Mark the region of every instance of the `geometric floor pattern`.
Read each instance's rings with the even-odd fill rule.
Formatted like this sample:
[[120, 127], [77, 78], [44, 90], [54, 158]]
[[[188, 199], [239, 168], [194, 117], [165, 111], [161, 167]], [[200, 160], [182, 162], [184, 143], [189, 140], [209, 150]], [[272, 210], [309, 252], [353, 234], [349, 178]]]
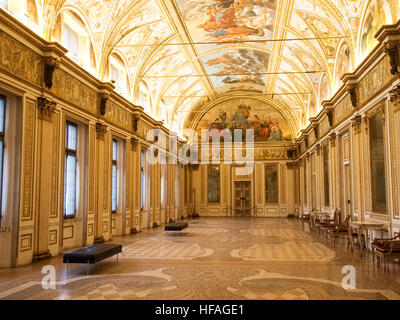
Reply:
[[201, 257], [206, 257], [212, 254], [213, 250], [206, 248], [202, 248], [197, 244], [191, 244], [183, 242], [181, 243], [177, 243], [161, 239], [152, 238], [145, 240], [139, 241], [125, 248], [123, 251], [122, 259], [155, 259], [162, 260], [166, 259], [171, 260], [190, 260]]
[[[262, 300], [287, 300], [378, 299], [382, 300], [393, 299], [400, 300], [400, 264], [391, 262], [387, 273], [373, 261], [371, 254], [360, 255], [359, 251], [350, 252], [345, 241], [339, 240], [334, 246], [322, 236], [309, 230], [308, 226], [295, 219], [277, 218], [201, 218], [188, 220], [189, 226], [185, 232], [165, 232], [163, 227], [143, 231], [133, 235], [113, 238], [113, 243], [122, 243], [124, 255], [118, 259], [112, 257], [91, 266], [89, 275], [86, 275], [86, 265], [70, 264], [68, 275], [66, 265], [62, 263], [62, 256], [16, 268], [0, 269], [0, 299], [35, 299], [42, 300], [63, 299], [94, 300], [164, 299], [171, 300], [239, 300], [243, 299]], [[56, 273], [56, 289], [46, 290], [42, 285], [42, 267], [54, 266]], [[356, 289], [345, 289], [342, 284], [344, 278], [343, 267], [352, 266], [356, 273]]]
[[271, 244], [257, 244], [245, 249], [237, 249], [231, 252], [232, 257], [242, 258], [243, 260], [266, 261], [296, 261], [300, 262], [311, 261], [316, 261], [323, 262], [332, 260], [335, 256], [335, 252], [331, 250], [322, 244], [318, 243], [304, 241], [300, 242], [290, 241], [290, 242]]

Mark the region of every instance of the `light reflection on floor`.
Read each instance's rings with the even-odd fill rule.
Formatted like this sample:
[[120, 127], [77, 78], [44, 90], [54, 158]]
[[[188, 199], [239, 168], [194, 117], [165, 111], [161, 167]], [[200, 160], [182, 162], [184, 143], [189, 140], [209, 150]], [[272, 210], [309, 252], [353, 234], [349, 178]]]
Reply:
[[[189, 220], [190, 226], [186, 233], [166, 233], [162, 228], [144, 231], [136, 235], [114, 238], [113, 242], [124, 244], [123, 257], [117, 261], [115, 256], [90, 267], [90, 274], [86, 277], [86, 265], [70, 265], [68, 280], [61, 256], [20, 268], [0, 270], [0, 299], [203, 299], [263, 299], [267, 300], [350, 299], [400, 299], [400, 281], [396, 278], [400, 271], [398, 264], [391, 264], [390, 272], [385, 272], [373, 264], [371, 255], [361, 256], [357, 253], [348, 252], [345, 241], [334, 247], [325, 238], [310, 232], [307, 225], [302, 225], [297, 219], [276, 219], [202, 218], [197, 220]], [[57, 274], [56, 290], [43, 290], [41, 283], [43, 276], [41, 272], [43, 266], [48, 264], [55, 266]], [[356, 290], [344, 290], [341, 285], [344, 275], [341, 269], [347, 265], [354, 266], [356, 271]]]

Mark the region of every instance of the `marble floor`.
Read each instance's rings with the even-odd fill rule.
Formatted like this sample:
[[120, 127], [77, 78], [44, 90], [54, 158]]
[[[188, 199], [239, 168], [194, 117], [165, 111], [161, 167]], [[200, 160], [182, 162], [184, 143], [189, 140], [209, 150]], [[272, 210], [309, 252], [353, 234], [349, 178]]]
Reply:
[[[358, 251], [351, 253], [344, 241], [334, 246], [323, 236], [310, 232], [308, 226], [295, 219], [206, 218], [187, 221], [191, 224], [185, 233], [164, 232], [162, 228], [147, 230], [135, 235], [114, 238], [112, 242], [123, 244], [123, 255], [117, 260], [116, 256], [91, 266], [88, 277], [86, 265], [69, 265], [69, 273], [60, 256], [23, 267], [0, 270], [0, 299], [127, 299], [208, 300], [242, 299], [260, 300], [369, 299], [400, 299], [400, 264], [392, 263], [387, 271], [373, 263], [371, 253], [361, 257]], [[56, 271], [56, 289], [45, 290], [42, 285], [42, 268], [47, 265], [53, 266]], [[347, 275], [341, 272], [346, 265], [355, 270], [355, 289], [343, 289], [342, 279]]]

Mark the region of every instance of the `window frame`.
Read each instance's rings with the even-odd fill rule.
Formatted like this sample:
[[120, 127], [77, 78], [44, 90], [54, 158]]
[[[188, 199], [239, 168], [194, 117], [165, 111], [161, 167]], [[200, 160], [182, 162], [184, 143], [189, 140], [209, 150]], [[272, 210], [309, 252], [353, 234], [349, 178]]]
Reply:
[[[210, 204], [216, 205], [217, 204], [221, 204], [221, 166], [219, 165], [209, 165], [207, 168], [207, 203]], [[216, 201], [210, 201], [209, 196], [209, 191], [210, 186], [209, 182], [210, 178], [210, 169], [212, 169], [213, 168], [218, 168], [218, 188], [219, 186], [218, 195], [218, 200]]]
[[[77, 153], [78, 145], [78, 124], [69, 120], [66, 121], [65, 145], [65, 149], [64, 174], [64, 184], [66, 183], [67, 179], [67, 171], [68, 173], [67, 167], [68, 169], [67, 162], [68, 156], [74, 156], [76, 164], [75, 169], [75, 193], [76, 193], [77, 181], [77, 171], [78, 155], [77, 157], [78, 151]], [[68, 130], [69, 126], [72, 126], [76, 128], [76, 150], [70, 149], [68, 147]], [[74, 219], [76, 216], [77, 210], [76, 195], [75, 196], [74, 214], [67, 214], [66, 211], [66, 193], [67, 189], [68, 188], [64, 187], [64, 215], [63, 213], [64, 219]]]
[[3, 216], [2, 212], [3, 198], [3, 187], [4, 167], [4, 151], [5, 147], [4, 143], [5, 135], [5, 127], [6, 111], [6, 107], [7, 99], [5, 95], [0, 95], [0, 100], [4, 100], [3, 101], [4, 108], [3, 113], [4, 114], [2, 126], [4, 131], [0, 131], [0, 140], [2, 143], [2, 147], [0, 163], [1, 163], [0, 174], [0, 227], [2, 220]]
[[[369, 150], [368, 159], [369, 166], [368, 171], [369, 171], [370, 197], [370, 208], [373, 213], [379, 215], [389, 217], [388, 202], [387, 173], [386, 154], [386, 149], [385, 145], [386, 141], [385, 128], [385, 112], [378, 110], [368, 116], [368, 152]], [[378, 168], [376, 165], [377, 161], [373, 158], [373, 154], [380, 154], [378, 153], [373, 153], [372, 147], [373, 147], [372, 143], [377, 141], [372, 140], [378, 140], [376, 137], [372, 138], [372, 119], [378, 116], [380, 114], [382, 118], [382, 126], [381, 130], [382, 136], [382, 144], [376, 144], [383, 147], [382, 153], [383, 157], [383, 162], [382, 160], [384, 174], [382, 175], [384, 182], [383, 186], [385, 194], [385, 202], [378, 202], [377, 196], [378, 192], [377, 187], [377, 181], [373, 181], [374, 179], [374, 172]], [[384, 211], [378, 206], [381, 206], [384, 205]], [[375, 126], [375, 130], [377, 129]]]
[[[280, 200], [280, 183], [279, 179], [280, 175], [280, 171], [279, 164], [275, 163], [268, 163], [264, 165], [264, 184], [265, 182], [264, 190], [264, 195], [265, 203], [268, 205], [275, 205], [279, 204]], [[269, 168], [274, 168], [276, 173], [276, 200], [278, 201], [268, 201], [267, 196], [271, 194], [267, 192], [267, 169]]]
[[146, 149], [141, 148], [141, 153], [140, 176], [140, 210], [143, 211], [144, 211], [146, 199], [145, 198], [146, 194], [145, 190], [147, 185], [146, 180], [145, 164], [146, 154]]
[[[113, 138], [112, 141], [113, 150], [112, 151], [112, 174], [115, 165], [117, 172], [117, 176], [116, 189], [117, 187], [116, 196], [116, 207], [114, 211], [113, 206], [113, 202], [112, 204], [113, 198], [113, 189], [114, 191], [113, 184], [113, 177], [112, 175], [111, 194], [111, 200], [112, 198], [111, 205], [111, 213], [113, 214], [117, 214], [118, 208], [118, 198], [119, 194], [118, 189], [118, 140], [115, 138]], [[116, 159], [114, 159], [114, 142], [116, 145]]]

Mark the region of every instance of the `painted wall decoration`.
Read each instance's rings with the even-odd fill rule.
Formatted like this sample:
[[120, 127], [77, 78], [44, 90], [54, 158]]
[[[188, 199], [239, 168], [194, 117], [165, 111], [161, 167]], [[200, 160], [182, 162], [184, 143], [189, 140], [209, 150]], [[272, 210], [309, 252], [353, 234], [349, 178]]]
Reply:
[[[274, 30], [277, 0], [271, 0], [183, 0], [175, 0], [192, 39], [196, 39], [196, 50], [201, 54], [205, 54], [201, 59], [208, 74], [213, 75], [209, 78], [216, 89], [236, 83], [245, 83], [262, 86], [266, 85], [264, 73], [268, 71], [269, 54], [264, 52], [251, 49], [226, 49], [225, 46], [233, 41], [260, 40], [267, 40], [272, 39]], [[272, 42], [253, 42], [252, 46], [258, 46], [264, 50], [270, 50]], [[259, 73], [253, 76], [247, 74]]]
[[269, 61], [269, 55], [266, 53], [261, 51], [245, 49], [238, 49], [214, 53], [206, 56], [201, 59], [205, 66], [206, 72], [213, 76], [209, 78], [215, 87], [219, 87], [230, 84], [247, 83], [264, 86], [265, 84], [265, 79]]
[[186, 23], [192, 37], [198, 40], [215, 41], [221, 40], [221, 42], [228, 40], [239, 39], [268, 39], [272, 38], [276, 12], [277, 0], [221, 0], [175, 0]]
[[337, 90], [343, 83], [341, 80], [342, 76], [346, 73], [352, 72], [351, 71], [351, 64], [350, 49], [346, 43], [342, 45], [338, 54], [336, 65], [335, 78], [335, 89]]
[[[261, 142], [292, 141], [292, 136], [290, 126], [286, 119], [273, 107], [265, 102], [257, 100], [245, 98], [225, 101], [215, 106], [206, 113], [201, 119], [197, 125], [196, 130], [201, 137], [201, 130], [206, 129], [211, 130], [215, 129], [218, 134], [227, 129], [233, 133], [234, 129], [241, 129], [245, 135], [246, 129], [254, 129], [254, 141]], [[212, 139], [212, 134], [209, 138]]]
[[391, 19], [390, 8], [387, 0], [371, 0], [366, 13], [364, 23], [362, 27], [361, 40], [361, 58], [365, 58], [372, 49], [378, 43], [374, 36], [379, 31], [380, 27], [388, 23], [391, 23]]

